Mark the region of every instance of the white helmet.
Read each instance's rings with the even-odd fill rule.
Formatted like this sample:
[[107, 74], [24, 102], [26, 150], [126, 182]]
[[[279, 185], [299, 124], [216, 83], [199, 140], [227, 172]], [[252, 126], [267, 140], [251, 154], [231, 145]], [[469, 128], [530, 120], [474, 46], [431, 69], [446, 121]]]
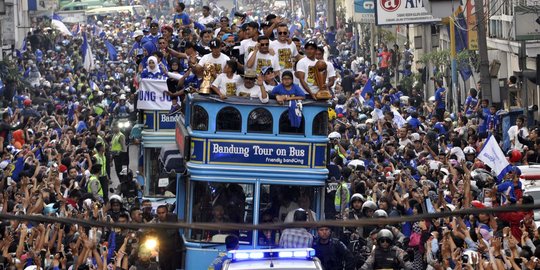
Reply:
[[328, 139], [333, 140], [335, 139], [340, 140], [341, 138], [341, 137], [340, 133], [336, 132], [332, 132], [328, 135]]
[[468, 155], [469, 154], [476, 154], [476, 150], [472, 147], [470, 146], [466, 146], [468, 147], [465, 147], [463, 151], [464, 153], [464, 154]]

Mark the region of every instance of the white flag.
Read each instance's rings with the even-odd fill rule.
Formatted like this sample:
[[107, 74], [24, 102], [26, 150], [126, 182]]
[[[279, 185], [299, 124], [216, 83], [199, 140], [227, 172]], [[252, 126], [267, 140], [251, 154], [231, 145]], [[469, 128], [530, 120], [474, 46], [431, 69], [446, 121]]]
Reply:
[[62, 21], [54, 19], [52, 19], [51, 23], [51, 27], [54, 29], [58, 30], [64, 35], [72, 36], [72, 33]]
[[83, 61], [83, 67], [87, 70], [85, 71], [89, 71], [94, 68], [95, 65], [93, 56], [90, 45], [87, 40], [87, 36], [85, 31], [85, 33], [83, 33], [82, 55]]
[[496, 173], [499, 180], [503, 179], [504, 176], [510, 171], [512, 167], [507, 160], [503, 152], [497, 142], [494, 136], [490, 135], [484, 144], [479, 154], [478, 153], [478, 158], [492, 169]]

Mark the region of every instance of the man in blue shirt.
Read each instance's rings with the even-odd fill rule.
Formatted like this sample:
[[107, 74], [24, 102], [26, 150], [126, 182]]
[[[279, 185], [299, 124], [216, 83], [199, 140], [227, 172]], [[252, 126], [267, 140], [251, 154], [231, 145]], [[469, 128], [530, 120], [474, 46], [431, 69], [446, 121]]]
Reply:
[[181, 2], [180, 1], [176, 7], [176, 13], [173, 18], [173, 24], [175, 29], [177, 29], [190, 24], [192, 22], [191, 21], [188, 14], [184, 12], [185, 8], [185, 4]]
[[228, 252], [234, 250], [237, 250], [239, 247], [239, 240], [237, 236], [232, 234], [226, 237], [225, 241], [227, 252], [224, 252], [220, 253], [216, 259], [214, 259], [214, 260], [208, 268], [208, 270], [221, 270], [224, 262], [227, 258], [227, 253]]
[[442, 85], [442, 81], [438, 80], [437, 79], [436, 84], [437, 89], [435, 93], [435, 111], [437, 116], [441, 119], [444, 117], [444, 113], [446, 109], [445, 104], [446, 94], [446, 90]]

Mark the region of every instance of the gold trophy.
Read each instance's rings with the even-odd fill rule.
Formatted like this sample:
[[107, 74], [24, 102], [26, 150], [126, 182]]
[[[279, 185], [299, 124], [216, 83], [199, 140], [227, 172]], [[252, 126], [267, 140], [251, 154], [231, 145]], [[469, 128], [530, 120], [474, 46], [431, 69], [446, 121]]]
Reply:
[[326, 85], [327, 74], [326, 69], [327, 71], [327, 65], [325, 61], [319, 60], [315, 65], [316, 70], [315, 77], [315, 83], [319, 88], [319, 90], [315, 95], [318, 100], [327, 100], [332, 98], [332, 96]]
[[211, 87], [212, 83], [215, 79], [216, 75], [215, 68], [214, 64], [208, 63], [204, 65], [204, 69], [203, 82], [202, 82], [198, 93], [207, 95], [211, 93]]

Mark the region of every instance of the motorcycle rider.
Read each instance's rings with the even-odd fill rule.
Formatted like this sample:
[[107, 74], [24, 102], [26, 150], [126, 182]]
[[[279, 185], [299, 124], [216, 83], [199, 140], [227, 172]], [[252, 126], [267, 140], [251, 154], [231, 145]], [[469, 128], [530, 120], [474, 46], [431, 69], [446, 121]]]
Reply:
[[[392, 240], [396, 239], [395, 240], [394, 244], [398, 245], [399, 246], [403, 246], [406, 237], [405, 236], [399, 229], [393, 226], [389, 225], [377, 225], [376, 229], [375, 229], [368, 235], [373, 236], [378, 235], [378, 234], [381, 230], [385, 230], [385, 229], [389, 231], [393, 234]], [[383, 219], [388, 218], [388, 215], [385, 210], [379, 209], [374, 212], [373, 217], [374, 218], [379, 219]], [[376, 244], [374, 242], [375, 239], [371, 238], [368, 238], [368, 242], [367, 246], [370, 247]]]
[[133, 175], [133, 171], [129, 169], [125, 168], [120, 172], [120, 185], [119, 190], [120, 188], [120, 194], [127, 200], [130, 205], [139, 205], [138, 197], [138, 193], [140, 189], [139, 185]]
[[[363, 209], [363, 205], [366, 200], [365, 199], [361, 194], [357, 193], [356, 193], [351, 196], [350, 203], [350, 207], [348, 210], [347, 220], [358, 220], [365, 217], [362, 210]], [[358, 239], [363, 236], [363, 227], [357, 227], [353, 228], [348, 228], [351, 233], [351, 240], [355, 240]]]
[[412, 262], [410, 261], [406, 252], [393, 244], [394, 240], [394, 234], [390, 230], [386, 229], [381, 229], [377, 234], [377, 246], [368, 258], [360, 270], [394, 269], [406, 269], [404, 270], [412, 269]]
[[126, 102], [126, 98], [125, 94], [121, 94], [119, 98], [119, 102], [118, 103], [115, 107], [113, 111], [115, 117], [122, 117], [122, 115], [126, 115], [131, 113], [133, 111], [131, 105]]
[[340, 240], [331, 237], [331, 228], [326, 226], [322, 226], [317, 229], [318, 236], [315, 240], [313, 244], [313, 249], [315, 250], [316, 256], [321, 262], [321, 264], [325, 270], [354, 270], [354, 259], [352, 254], [347, 248]]
[[118, 222], [118, 220], [121, 214], [127, 214], [129, 217], [129, 213], [123, 206], [123, 202], [122, 198], [118, 195], [112, 195], [109, 199], [110, 209], [107, 210], [107, 216], [111, 216], [110, 217], [114, 222]]

